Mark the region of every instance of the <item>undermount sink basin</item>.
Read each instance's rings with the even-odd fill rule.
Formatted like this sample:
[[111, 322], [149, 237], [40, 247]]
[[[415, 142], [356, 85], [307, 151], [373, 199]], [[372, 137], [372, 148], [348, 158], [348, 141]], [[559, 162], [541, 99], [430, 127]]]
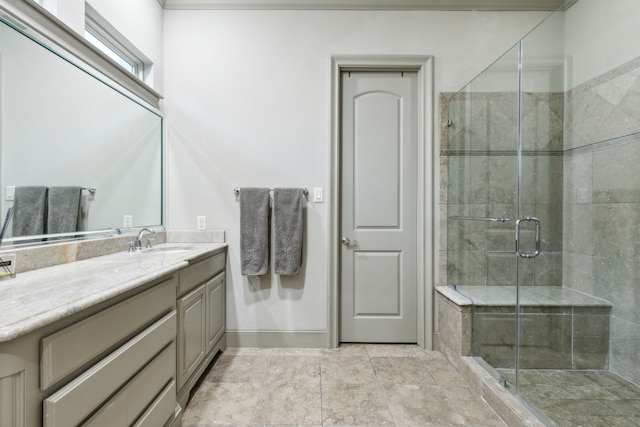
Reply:
[[159, 254], [164, 254], [177, 253], [186, 252], [195, 249], [194, 247], [182, 246], [167, 246], [163, 247], [156, 247], [144, 249], [142, 252], [144, 253]]

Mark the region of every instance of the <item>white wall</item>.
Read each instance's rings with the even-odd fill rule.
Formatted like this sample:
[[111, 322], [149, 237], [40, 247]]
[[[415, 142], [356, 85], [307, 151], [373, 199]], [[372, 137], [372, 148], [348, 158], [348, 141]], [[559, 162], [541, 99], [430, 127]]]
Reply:
[[80, 34], [83, 34], [85, 25], [84, 0], [68, 0], [64, 1], [54, 1], [44, 2], [44, 6], [58, 18], [71, 28]]
[[567, 76], [567, 90], [573, 88], [586, 81], [602, 74], [637, 57], [638, 53], [637, 41], [640, 37], [640, 26], [637, 21], [640, 16], [640, 0], [580, 0], [565, 13], [566, 27], [566, 54], [571, 67]]
[[173, 229], [195, 229], [197, 215], [207, 215], [209, 229], [226, 229], [229, 246], [228, 281], [228, 329], [246, 331], [323, 331], [327, 329], [328, 265], [327, 254], [328, 204], [308, 203], [307, 216], [306, 257], [303, 274], [296, 278], [265, 277], [248, 279], [239, 273], [239, 204], [232, 192], [233, 187], [264, 186], [328, 187], [329, 183], [330, 117], [330, 58], [332, 54], [406, 54], [435, 55], [435, 92], [458, 90], [516, 42], [548, 13], [337, 11], [165, 11], [165, 111], [168, 121], [168, 228]]

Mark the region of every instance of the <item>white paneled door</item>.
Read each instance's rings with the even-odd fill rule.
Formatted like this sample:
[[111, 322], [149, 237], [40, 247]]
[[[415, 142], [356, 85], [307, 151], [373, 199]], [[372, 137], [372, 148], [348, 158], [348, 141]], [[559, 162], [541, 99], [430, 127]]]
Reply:
[[344, 71], [342, 77], [341, 216], [341, 284], [340, 342], [396, 342], [417, 343], [417, 185], [418, 156], [417, 137], [417, 72], [384, 72]]

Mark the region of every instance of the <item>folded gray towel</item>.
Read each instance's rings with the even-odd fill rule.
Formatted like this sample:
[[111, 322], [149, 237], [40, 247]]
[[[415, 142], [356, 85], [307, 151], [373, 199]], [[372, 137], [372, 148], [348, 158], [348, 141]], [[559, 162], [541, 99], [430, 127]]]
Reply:
[[49, 187], [48, 196], [47, 233], [64, 233], [78, 231], [80, 207], [82, 192], [82, 187], [76, 186], [68, 186], [64, 187]]
[[261, 275], [267, 272], [269, 264], [269, 212], [270, 192], [268, 188], [240, 188], [240, 211], [241, 215], [240, 228], [241, 273], [244, 275]]
[[303, 233], [303, 224], [304, 190], [296, 188], [275, 188], [274, 193], [273, 221], [274, 225], [274, 273], [282, 275], [298, 275], [302, 261]]
[[44, 234], [45, 230], [47, 187], [41, 186], [19, 186], [15, 188], [14, 205], [14, 212], [12, 232], [14, 237]]

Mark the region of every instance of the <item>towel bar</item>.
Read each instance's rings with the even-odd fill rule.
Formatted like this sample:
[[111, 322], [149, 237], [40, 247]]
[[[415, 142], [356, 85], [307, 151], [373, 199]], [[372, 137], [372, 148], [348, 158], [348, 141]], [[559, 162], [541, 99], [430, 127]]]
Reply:
[[87, 191], [92, 195], [96, 193], [97, 189], [95, 186], [89, 186], [85, 187], [82, 187], [82, 190]]
[[[233, 190], [234, 194], [237, 196], [238, 196], [240, 192], [240, 188], [239, 187], [235, 187]], [[309, 193], [307, 188], [303, 188], [303, 192], [305, 196], [308, 196], [308, 192]], [[269, 191], [273, 191], [275, 189], [271, 188], [270, 187]]]

